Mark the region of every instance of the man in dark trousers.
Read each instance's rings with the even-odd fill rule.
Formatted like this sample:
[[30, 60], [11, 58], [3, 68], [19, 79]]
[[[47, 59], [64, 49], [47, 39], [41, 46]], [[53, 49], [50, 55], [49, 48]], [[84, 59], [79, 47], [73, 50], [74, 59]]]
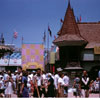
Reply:
[[41, 89], [43, 80], [41, 73], [41, 69], [39, 67], [37, 70], [36, 76], [35, 74], [34, 78], [35, 84], [34, 82], [35, 86], [34, 93], [33, 97], [41, 97], [42, 95], [42, 89], [41, 91], [42, 87]]
[[85, 93], [85, 97], [88, 98], [89, 96], [89, 91], [90, 79], [88, 76], [87, 71], [83, 71], [83, 74], [81, 80], [81, 87]]
[[22, 67], [18, 67], [18, 71], [17, 82], [17, 95], [18, 97], [22, 97], [22, 94], [21, 96], [20, 92], [22, 81]]

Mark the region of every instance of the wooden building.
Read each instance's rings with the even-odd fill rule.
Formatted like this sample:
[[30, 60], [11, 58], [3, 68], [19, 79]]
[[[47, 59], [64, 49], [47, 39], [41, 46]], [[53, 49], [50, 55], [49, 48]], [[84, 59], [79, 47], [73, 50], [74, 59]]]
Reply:
[[[55, 45], [59, 47], [60, 65], [63, 69], [64, 71], [68, 72], [69, 76], [73, 79], [75, 77], [76, 73], [80, 75], [81, 75], [82, 71], [83, 70], [92, 71], [93, 67], [96, 68], [95, 66], [100, 66], [100, 50], [98, 49], [100, 45], [100, 36], [99, 38], [100, 30], [100, 22], [91, 23], [93, 22], [88, 23], [76, 22], [76, 20], [74, 14], [73, 7], [72, 9], [69, 1], [68, 6], [67, 11], [66, 11], [63, 23], [61, 28], [59, 32], [58, 31], [58, 36], [53, 42]], [[100, 70], [100, 67], [97, 67], [97, 71]], [[92, 58], [93, 56], [93, 60]]]

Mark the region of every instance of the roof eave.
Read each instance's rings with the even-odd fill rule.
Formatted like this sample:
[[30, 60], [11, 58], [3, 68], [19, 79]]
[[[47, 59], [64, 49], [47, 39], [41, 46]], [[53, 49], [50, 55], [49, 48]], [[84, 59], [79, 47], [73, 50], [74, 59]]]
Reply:
[[85, 45], [89, 42], [82, 40], [78, 41], [54, 41], [53, 43], [58, 46], [80, 46]]

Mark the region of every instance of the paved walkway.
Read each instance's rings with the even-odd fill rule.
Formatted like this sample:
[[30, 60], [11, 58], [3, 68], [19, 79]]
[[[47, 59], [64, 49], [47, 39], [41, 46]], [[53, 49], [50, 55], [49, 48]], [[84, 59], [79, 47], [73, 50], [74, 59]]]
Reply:
[[[68, 98], [75, 98], [75, 96], [73, 96], [73, 89], [71, 87], [68, 91]], [[100, 97], [99, 93], [91, 93], [90, 95], [89, 93], [89, 98], [99, 98]], [[17, 98], [17, 95], [16, 94], [12, 94], [12, 98]], [[86, 97], [81, 97], [84, 98]], [[32, 96], [31, 98], [33, 98]], [[78, 96], [78, 98], [79, 98], [79, 97]]]
[[[95, 94], [93, 93], [89, 95], [89, 98], [99, 98], [99, 94]], [[71, 92], [69, 93], [68, 94], [68, 98], [75, 98], [75, 95], [74, 97], [72, 92]], [[13, 98], [17, 98], [17, 95], [13, 94], [12, 97]], [[81, 97], [84, 98], [86, 97]]]

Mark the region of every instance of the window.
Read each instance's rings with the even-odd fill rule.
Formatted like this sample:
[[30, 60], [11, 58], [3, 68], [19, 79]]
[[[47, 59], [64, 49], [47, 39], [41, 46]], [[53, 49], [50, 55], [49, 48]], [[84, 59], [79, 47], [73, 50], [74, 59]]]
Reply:
[[94, 54], [84, 54], [83, 59], [85, 61], [93, 61], [94, 59]]

